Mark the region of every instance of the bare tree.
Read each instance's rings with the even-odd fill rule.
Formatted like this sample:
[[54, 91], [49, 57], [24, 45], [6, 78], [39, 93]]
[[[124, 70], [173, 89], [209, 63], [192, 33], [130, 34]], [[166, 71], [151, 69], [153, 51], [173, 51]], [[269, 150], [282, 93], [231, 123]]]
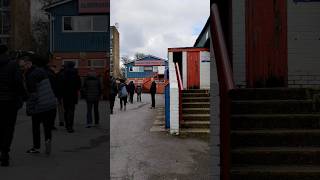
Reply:
[[121, 62], [124, 64], [126, 64], [130, 62], [130, 58], [127, 56], [122, 56], [121, 58]]
[[135, 58], [138, 59], [144, 58], [146, 55], [143, 53], [138, 52], [136, 53], [135, 54]]

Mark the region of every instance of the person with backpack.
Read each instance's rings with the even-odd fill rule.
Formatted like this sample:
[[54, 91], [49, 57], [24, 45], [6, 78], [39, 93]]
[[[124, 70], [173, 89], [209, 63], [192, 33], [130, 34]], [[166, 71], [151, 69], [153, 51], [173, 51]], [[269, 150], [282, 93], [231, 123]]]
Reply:
[[153, 79], [152, 85], [151, 83], [150, 91], [152, 103], [151, 109], [155, 109], [155, 95], [157, 91], [156, 83]]
[[9, 155], [11, 144], [13, 139], [14, 133], [17, 117], [17, 113], [19, 109], [23, 106], [23, 100], [26, 96], [26, 92], [23, 83], [23, 78], [21, 70], [19, 67], [17, 60], [11, 59], [7, 53], [8, 49], [6, 45], [0, 45], [0, 112], [1, 116], [0, 121], [0, 151], [1, 155], [0, 158], [1, 166], [9, 166]]
[[142, 86], [141, 85], [137, 85], [136, 91], [137, 95], [137, 102], [141, 102]]
[[126, 109], [127, 99], [128, 95], [127, 86], [125, 83], [126, 82], [122, 79], [121, 78], [119, 86], [118, 90], [119, 88], [118, 96], [120, 99], [120, 110], [124, 109], [123, 108], [123, 106], [125, 111]]
[[52, 121], [54, 120], [56, 111], [57, 103], [49, 78], [49, 76], [47, 72], [42, 65], [43, 65], [44, 61], [41, 57], [36, 55], [32, 55], [31, 57], [27, 59], [25, 63], [25, 67], [27, 71], [25, 76], [28, 95], [27, 105], [26, 110], [28, 115], [32, 117], [33, 146], [33, 147], [26, 152], [28, 153], [40, 153], [40, 124], [42, 123], [44, 128], [45, 140], [45, 151], [48, 156], [51, 152], [52, 130]]
[[94, 71], [90, 71], [92, 72], [89, 72], [86, 79], [84, 83], [84, 87], [83, 87], [85, 99], [86, 99], [87, 107], [87, 128], [90, 128], [92, 125], [92, 107], [94, 110], [95, 125], [99, 125], [99, 102], [101, 98], [102, 92], [101, 87], [101, 83], [99, 79]]

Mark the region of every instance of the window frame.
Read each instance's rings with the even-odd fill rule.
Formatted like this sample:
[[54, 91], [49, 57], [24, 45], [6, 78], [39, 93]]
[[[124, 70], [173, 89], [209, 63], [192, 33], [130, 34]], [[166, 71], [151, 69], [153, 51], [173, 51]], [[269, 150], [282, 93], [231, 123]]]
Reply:
[[[104, 32], [102, 33], [108, 32], [108, 27], [105, 28], [107, 29], [100, 31], [102, 30], [97, 31], [99, 30], [94, 30], [94, 18], [100, 16], [98, 15], [92, 16], [94, 15], [88, 16], [83, 16], [79, 15], [77, 16], [62, 16], [62, 32], [65, 33], [85, 33], [100, 32]], [[71, 17], [71, 27], [72, 25], [74, 29], [75, 18], [88, 17], [90, 18], [90, 25], [91, 23], [90, 29], [89, 31], [83, 30], [65, 30], [65, 18], [67, 17]]]
[[[88, 67], [95, 68], [105, 68], [107, 63], [106, 64], [106, 60], [104, 59], [88, 59]], [[93, 66], [92, 61], [102, 61], [104, 65], [102, 66]], [[90, 66], [89, 64], [90, 62]]]

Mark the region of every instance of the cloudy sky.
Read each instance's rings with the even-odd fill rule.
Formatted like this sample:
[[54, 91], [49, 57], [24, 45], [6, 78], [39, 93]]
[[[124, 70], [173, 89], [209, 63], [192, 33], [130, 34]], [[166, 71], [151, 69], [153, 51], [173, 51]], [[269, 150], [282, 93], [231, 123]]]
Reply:
[[120, 52], [121, 56], [127, 55], [132, 56], [137, 52], [141, 52], [146, 54], [150, 54], [167, 59], [167, 49], [171, 47], [186, 47], [193, 46], [197, 37], [198, 37], [209, 16], [209, 0], [111, 0], [111, 26], [118, 22], [119, 26], [120, 38]]

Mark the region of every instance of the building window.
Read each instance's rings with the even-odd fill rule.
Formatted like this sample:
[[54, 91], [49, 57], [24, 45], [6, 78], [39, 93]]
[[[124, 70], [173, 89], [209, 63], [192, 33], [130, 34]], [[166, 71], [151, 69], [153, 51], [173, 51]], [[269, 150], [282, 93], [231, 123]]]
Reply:
[[144, 72], [144, 67], [142, 66], [131, 66], [133, 67], [129, 67], [129, 72]]
[[108, 23], [108, 19], [107, 16], [64, 16], [63, 19], [63, 32], [107, 32]]
[[79, 60], [77, 59], [64, 59], [62, 62], [63, 65], [67, 64], [69, 62], [74, 62], [75, 64], [75, 68], [78, 68], [79, 66]]
[[153, 66], [153, 72], [158, 72], [158, 66]]
[[92, 59], [88, 61], [88, 66], [91, 67], [100, 68], [104, 68], [106, 64], [105, 60], [101, 59]]
[[7, 0], [0, 0], [0, 43], [3, 44], [8, 44], [10, 39], [10, 24], [11, 20], [9, 6], [9, 1]]
[[153, 71], [153, 67], [151, 66], [145, 66], [144, 69], [146, 71]]

